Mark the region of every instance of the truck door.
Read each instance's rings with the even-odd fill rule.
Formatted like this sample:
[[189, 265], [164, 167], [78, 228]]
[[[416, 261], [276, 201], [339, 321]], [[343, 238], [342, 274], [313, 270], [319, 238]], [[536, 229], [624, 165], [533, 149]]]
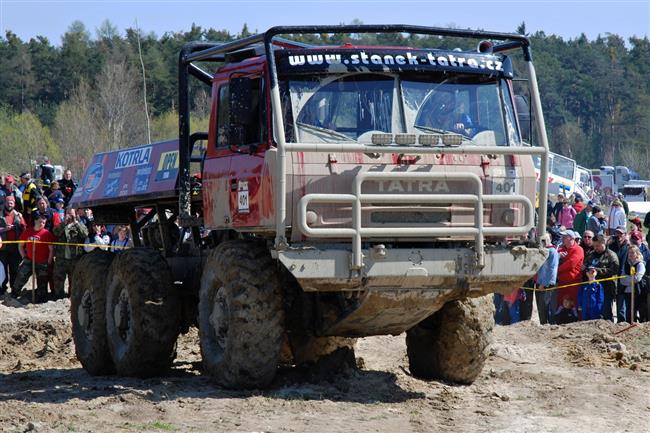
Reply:
[[231, 79], [231, 97], [236, 99], [230, 104], [232, 108], [230, 130], [230, 146], [233, 152], [230, 167], [230, 207], [233, 227], [262, 227], [272, 224], [272, 198], [271, 177], [265, 165], [265, 154], [268, 147], [269, 136], [268, 131], [268, 111], [264, 80], [261, 74], [252, 74]]
[[232, 217], [229, 204], [230, 186], [229, 180], [232, 152], [228, 142], [229, 110], [229, 80], [216, 81], [213, 87], [213, 99], [211, 112], [208, 145], [202, 176], [203, 185], [204, 219], [206, 229], [231, 228]]

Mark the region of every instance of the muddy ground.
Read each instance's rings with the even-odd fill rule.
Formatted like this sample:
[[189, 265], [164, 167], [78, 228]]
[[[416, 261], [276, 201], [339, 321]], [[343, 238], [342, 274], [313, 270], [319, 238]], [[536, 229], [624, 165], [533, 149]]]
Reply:
[[36, 306], [20, 307], [0, 305], [0, 431], [9, 432], [331, 432], [650, 432], [650, 327], [647, 323], [617, 335], [613, 334], [626, 326], [603, 321], [585, 322], [562, 326], [543, 326], [530, 322], [495, 329], [493, 349], [482, 374], [471, 387], [414, 379], [409, 373], [403, 336], [360, 339], [357, 348], [358, 369], [349, 369], [334, 375], [322, 371], [282, 370], [271, 389], [240, 392], [220, 389], [200, 373], [200, 355], [196, 330], [180, 338], [177, 359], [169, 376], [145, 380], [111, 377], [89, 377], [76, 361], [69, 323], [69, 302], [64, 300]]

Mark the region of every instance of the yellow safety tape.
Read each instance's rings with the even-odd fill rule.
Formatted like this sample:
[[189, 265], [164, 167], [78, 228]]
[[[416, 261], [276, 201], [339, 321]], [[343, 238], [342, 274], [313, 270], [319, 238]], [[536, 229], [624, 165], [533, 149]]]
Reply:
[[627, 276], [615, 276], [606, 278], [598, 279], [591, 281], [585, 281], [557, 286], [549, 287], [542, 289], [531, 287], [521, 287], [521, 289], [528, 290], [543, 292], [547, 291], [551, 291], [565, 288], [570, 287], [577, 286], [594, 282], [598, 282], [609, 281], [625, 278]]
[[0, 244], [35, 244], [59, 245], [68, 246], [74, 246], [83, 247], [88, 246], [109, 248], [124, 249], [133, 248], [129, 246], [112, 246], [109, 244], [88, 244], [57, 242], [48, 242], [29, 240], [17, 240], [15, 241], [1, 241]]

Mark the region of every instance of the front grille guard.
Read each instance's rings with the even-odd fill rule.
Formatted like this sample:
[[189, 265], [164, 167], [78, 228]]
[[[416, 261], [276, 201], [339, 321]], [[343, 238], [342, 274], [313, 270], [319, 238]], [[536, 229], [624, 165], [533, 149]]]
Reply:
[[[352, 194], [307, 194], [300, 199], [297, 211], [298, 228], [303, 235], [314, 238], [352, 238], [352, 269], [359, 269], [363, 267], [362, 238], [373, 237], [473, 236], [475, 240], [478, 267], [483, 267], [485, 263], [484, 252], [484, 236], [508, 236], [525, 235], [534, 225], [534, 209], [530, 200], [524, 195], [483, 195], [483, 184], [479, 176], [469, 173], [374, 173], [363, 172], [355, 177]], [[462, 203], [474, 205], [474, 227], [362, 227], [362, 205], [366, 203], [419, 204], [451, 203], [456, 204]], [[470, 181], [473, 191], [468, 194], [362, 194], [362, 183], [367, 180], [411, 180], [444, 181]], [[351, 228], [311, 228], [307, 222], [307, 211], [309, 203], [336, 204], [350, 204], [352, 209]], [[514, 227], [483, 227], [484, 204], [510, 204], [512, 203], [523, 204], [525, 225]]]

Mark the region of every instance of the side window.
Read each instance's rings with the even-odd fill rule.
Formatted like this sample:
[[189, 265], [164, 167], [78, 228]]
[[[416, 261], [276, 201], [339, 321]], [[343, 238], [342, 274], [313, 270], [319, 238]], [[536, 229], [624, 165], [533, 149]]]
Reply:
[[217, 125], [217, 147], [226, 147], [232, 144], [246, 145], [253, 144], [258, 144], [266, 141], [267, 134], [266, 127], [266, 112], [263, 94], [263, 84], [261, 78], [255, 78], [250, 80], [250, 100], [241, 105], [251, 108], [238, 114], [239, 118], [233, 121], [236, 123], [231, 124], [230, 95], [230, 87], [228, 83], [223, 84], [219, 89], [218, 98]]
[[229, 96], [229, 87], [227, 82], [219, 87], [218, 94], [217, 128], [217, 147], [224, 147], [228, 146], [229, 136], [229, 120], [230, 115]]
[[251, 79], [251, 91], [250, 116], [247, 120], [244, 136], [243, 144], [258, 144], [264, 142], [265, 120], [263, 111], [264, 103], [263, 104], [264, 99], [262, 96], [262, 80], [259, 78]]
[[506, 144], [503, 114], [501, 106], [500, 92], [499, 87], [490, 84], [478, 86], [479, 113], [480, 121], [480, 125], [489, 130], [493, 130], [495, 134], [496, 144], [500, 146]]

